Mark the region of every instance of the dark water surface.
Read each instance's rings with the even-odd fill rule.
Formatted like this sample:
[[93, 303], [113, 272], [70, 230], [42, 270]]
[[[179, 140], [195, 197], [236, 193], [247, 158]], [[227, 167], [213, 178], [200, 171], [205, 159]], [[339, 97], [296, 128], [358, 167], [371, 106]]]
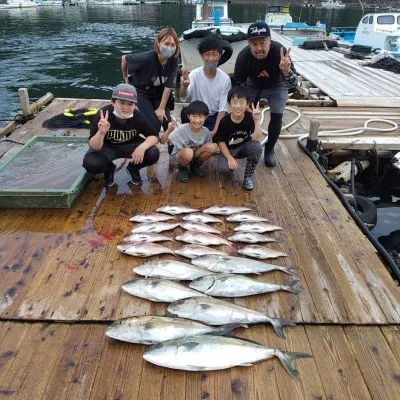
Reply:
[[[110, 88], [121, 82], [120, 61], [121, 55], [133, 51], [147, 50], [152, 47], [157, 31], [166, 26], [173, 26], [179, 35], [189, 27], [195, 15], [195, 5], [143, 5], [133, 6], [92, 6], [60, 7], [39, 7], [35, 9], [0, 10], [0, 126], [6, 120], [12, 119], [19, 109], [18, 88], [25, 87], [29, 89], [30, 97], [34, 100], [49, 92], [54, 93], [56, 97], [90, 98], [109, 98]], [[310, 24], [320, 21], [332, 26], [349, 26], [358, 24], [361, 14], [361, 9], [333, 10], [310, 8], [292, 7], [291, 13], [295, 21], [299, 17]], [[241, 4], [229, 6], [229, 15], [237, 22], [252, 22], [265, 14], [265, 4]]]

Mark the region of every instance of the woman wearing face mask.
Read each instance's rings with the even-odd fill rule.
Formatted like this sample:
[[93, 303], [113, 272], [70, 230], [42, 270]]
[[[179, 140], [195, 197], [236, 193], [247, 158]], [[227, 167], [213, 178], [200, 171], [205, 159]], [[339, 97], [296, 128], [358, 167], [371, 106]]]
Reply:
[[[205, 102], [208, 107], [210, 112], [209, 116], [205, 122], [204, 126], [207, 127], [212, 135], [216, 134], [220, 120], [225, 116], [229, 109], [227, 98], [228, 93], [231, 88], [231, 81], [228, 75], [217, 67], [219, 63], [223, 50], [223, 46], [218, 36], [211, 35], [204, 38], [198, 45], [198, 50], [203, 61], [203, 66], [196, 68], [188, 74], [187, 69], [182, 69], [181, 86], [179, 92], [180, 99], [185, 102], [190, 98], [192, 102], [198, 100]], [[183, 123], [188, 122], [184, 107], [181, 114], [181, 119]]]
[[166, 131], [170, 118], [170, 114], [172, 95], [172, 90], [176, 85], [176, 79], [178, 64], [178, 57], [180, 53], [178, 36], [173, 28], [167, 27], [160, 31], [154, 43], [154, 49], [146, 52], [134, 53], [122, 56], [121, 65], [122, 74], [125, 82], [134, 85], [137, 90], [138, 96], [138, 108], [142, 112], [158, 131], [159, 131], [162, 124]]

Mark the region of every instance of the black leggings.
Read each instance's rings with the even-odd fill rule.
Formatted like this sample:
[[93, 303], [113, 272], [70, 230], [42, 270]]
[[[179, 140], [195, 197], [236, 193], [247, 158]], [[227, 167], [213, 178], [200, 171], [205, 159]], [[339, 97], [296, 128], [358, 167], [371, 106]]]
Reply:
[[171, 120], [170, 111], [168, 107], [165, 107], [165, 113], [167, 120], [164, 119], [162, 125], [156, 116], [155, 111], [159, 106], [161, 101], [161, 97], [157, 98], [153, 98], [153, 97], [146, 94], [146, 92], [138, 89], [138, 106], [139, 110], [143, 113], [148, 120], [155, 128], [158, 133], [160, 130], [161, 126], [163, 126], [164, 131], [168, 128], [168, 124]]
[[[119, 158], [131, 158], [131, 155], [138, 144], [128, 144], [126, 145], [104, 145], [101, 150], [97, 151], [91, 149], [84, 155], [83, 166], [90, 174], [97, 174], [107, 172], [113, 167], [112, 161]], [[155, 164], [159, 158], [159, 150], [155, 145], [145, 151], [143, 161], [142, 163], [133, 166], [138, 169]]]
[[265, 145], [265, 150], [268, 151], [274, 148], [275, 145], [279, 137], [281, 131], [283, 114], [279, 113], [271, 113], [270, 116], [270, 122], [268, 126], [268, 140]]

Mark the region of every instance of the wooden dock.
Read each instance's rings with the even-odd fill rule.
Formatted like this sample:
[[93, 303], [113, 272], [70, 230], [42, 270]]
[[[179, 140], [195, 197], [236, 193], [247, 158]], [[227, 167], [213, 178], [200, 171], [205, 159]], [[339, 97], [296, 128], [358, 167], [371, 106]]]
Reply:
[[[219, 400], [292, 399], [400, 399], [400, 290], [373, 249], [310, 160], [298, 146], [295, 139], [285, 139], [277, 143], [278, 166], [271, 169], [258, 164], [255, 177], [256, 189], [250, 194], [241, 189], [243, 169], [231, 180], [220, 178], [215, 171], [215, 157], [207, 163], [208, 176], [204, 179], [192, 178], [188, 184], [178, 183], [175, 172], [168, 171], [168, 153], [162, 148], [160, 163], [142, 172], [145, 182], [142, 188], [128, 184], [128, 176], [121, 170], [127, 161], [121, 160], [116, 176], [116, 186], [104, 189], [101, 175], [93, 180], [71, 209], [1, 209], [0, 223], [0, 397], [15, 399], [149, 399], [188, 400], [213, 399]], [[130, 296], [121, 290], [121, 284], [135, 277], [131, 267], [143, 260], [119, 253], [115, 247], [133, 228], [128, 217], [135, 213], [154, 210], [164, 203], [184, 204], [194, 207], [203, 207], [213, 204], [250, 205], [259, 215], [269, 217], [287, 229], [279, 235], [284, 241], [269, 246], [278, 250], [292, 251], [294, 258], [277, 260], [278, 265], [299, 265], [300, 285], [303, 291], [300, 295], [282, 292], [239, 299], [234, 302], [268, 314], [294, 320], [299, 326], [287, 329], [287, 341], [280, 340], [268, 325], [236, 330], [238, 336], [258, 341], [266, 346], [311, 353], [314, 358], [295, 362], [303, 382], [296, 382], [288, 376], [277, 360], [264, 361], [252, 366], [212, 372], [183, 372], [154, 366], [141, 359], [145, 346], [112, 341], [104, 335], [106, 325], [111, 321], [127, 316], [144, 314], [165, 315], [167, 306]], [[290, 128], [290, 133], [308, 132], [310, 119], [320, 119], [322, 129], [357, 126], [373, 112], [399, 120], [399, 109], [331, 108], [301, 108], [302, 119]], [[7, 142], [0, 142], [0, 162], [4, 162], [24, 143], [34, 135], [55, 133], [41, 127], [43, 121], [71, 107], [100, 107], [108, 102], [98, 100], [56, 99], [33, 120], [28, 122], [10, 135]], [[291, 279], [280, 272], [265, 274], [257, 279], [280, 283]], [[69, 135], [89, 135], [87, 130], [67, 129]], [[227, 222], [222, 228], [230, 233], [234, 225]], [[177, 248], [181, 245], [174, 242], [168, 246]], [[285, 114], [285, 123], [292, 118]]]

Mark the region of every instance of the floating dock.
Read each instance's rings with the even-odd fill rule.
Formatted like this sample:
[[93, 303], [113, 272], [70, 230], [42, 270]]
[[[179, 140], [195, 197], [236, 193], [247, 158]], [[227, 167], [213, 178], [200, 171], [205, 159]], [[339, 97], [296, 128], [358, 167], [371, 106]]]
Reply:
[[[400, 289], [376, 253], [308, 157], [299, 147], [295, 139], [280, 139], [276, 147], [278, 165], [271, 169], [259, 163], [255, 175], [256, 189], [248, 194], [241, 187], [243, 168], [229, 181], [215, 173], [216, 156], [207, 162], [208, 177], [202, 179], [193, 177], [188, 184], [179, 183], [174, 172], [169, 171], [167, 150], [162, 146], [159, 164], [141, 171], [145, 182], [141, 188], [128, 184], [128, 177], [123, 170], [128, 160], [118, 160], [115, 186], [104, 189], [102, 176], [96, 176], [70, 209], [1, 209], [0, 226], [0, 396], [12, 399], [139, 399], [193, 400], [206, 399], [230, 400], [239, 399], [400, 399]], [[282, 265], [297, 265], [302, 293], [298, 295], [282, 292], [235, 299], [235, 303], [278, 317], [291, 319], [299, 325], [286, 330], [287, 341], [280, 340], [271, 327], [261, 325], [235, 330], [236, 335], [282, 350], [308, 352], [314, 359], [296, 361], [302, 382], [290, 378], [277, 360], [264, 361], [250, 366], [212, 372], [184, 372], [154, 366], [141, 359], [145, 346], [114, 341], [105, 337], [105, 328], [113, 320], [133, 315], [166, 315], [166, 306], [131, 296], [121, 290], [121, 285], [134, 277], [132, 266], [144, 260], [119, 253], [115, 246], [133, 229], [129, 217], [135, 213], [154, 210], [167, 202], [201, 208], [214, 204], [244, 205], [253, 207], [255, 213], [270, 218], [287, 229], [278, 235], [283, 241], [268, 246], [275, 249], [292, 252], [294, 257], [275, 261]], [[55, 99], [33, 119], [16, 130], [0, 143], [0, 163], [4, 162], [34, 135], [88, 136], [88, 130], [69, 129], [54, 131], [42, 128], [42, 122], [72, 107], [101, 107], [109, 101], [76, 99]], [[290, 128], [290, 133], [307, 133], [312, 119], [319, 119], [322, 129], [357, 127], [374, 114], [399, 122], [400, 108], [309, 108], [300, 108], [302, 118]], [[279, 271], [262, 275], [258, 279], [276, 283], [286, 282], [290, 278]], [[227, 223], [222, 228], [230, 233], [235, 225]], [[292, 114], [284, 113], [285, 124], [292, 120]], [[175, 242], [167, 246], [177, 248], [181, 245]]]

